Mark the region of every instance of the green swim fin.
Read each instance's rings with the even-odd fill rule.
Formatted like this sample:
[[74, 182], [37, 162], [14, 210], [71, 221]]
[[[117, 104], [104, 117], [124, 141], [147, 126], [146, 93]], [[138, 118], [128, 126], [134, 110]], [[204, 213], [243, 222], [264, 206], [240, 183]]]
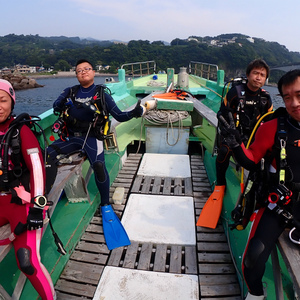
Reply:
[[113, 210], [112, 206], [110, 205], [103, 205], [105, 206], [101, 206], [103, 229], [105, 239], [108, 249], [111, 250], [119, 247], [126, 246], [131, 244], [127, 234], [121, 222], [118, 217]]
[[225, 191], [225, 185], [221, 186], [215, 186], [214, 191], [206, 202], [201, 212], [198, 220], [196, 224], [198, 226], [212, 228], [216, 228], [221, 212], [222, 209], [223, 199]]

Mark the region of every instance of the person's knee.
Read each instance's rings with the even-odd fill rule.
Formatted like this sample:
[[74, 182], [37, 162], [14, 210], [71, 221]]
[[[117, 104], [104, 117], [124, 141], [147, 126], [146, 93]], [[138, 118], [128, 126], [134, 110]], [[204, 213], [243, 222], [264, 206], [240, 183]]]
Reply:
[[244, 260], [244, 266], [249, 269], [253, 268], [256, 264], [260, 256], [263, 252], [265, 250], [265, 246], [264, 245], [260, 240], [256, 239], [252, 239], [249, 243], [249, 244]]
[[93, 163], [93, 168], [96, 179], [100, 182], [104, 182], [106, 179], [106, 174], [105, 165], [104, 163], [100, 161], [97, 161]]
[[30, 257], [31, 251], [28, 249], [24, 248], [20, 248], [17, 252], [17, 257], [19, 262], [20, 268], [21, 271], [28, 275], [33, 275], [34, 273], [34, 267], [32, 266]]

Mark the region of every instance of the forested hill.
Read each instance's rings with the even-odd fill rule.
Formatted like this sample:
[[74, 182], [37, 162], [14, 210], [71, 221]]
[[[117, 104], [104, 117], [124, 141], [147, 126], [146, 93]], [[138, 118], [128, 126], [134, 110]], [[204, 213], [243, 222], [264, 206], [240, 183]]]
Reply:
[[124, 63], [150, 60], [155, 60], [157, 64], [158, 70], [166, 70], [167, 67], [173, 67], [178, 70], [182, 66], [187, 66], [190, 61], [195, 61], [206, 62], [218, 65], [220, 69], [224, 69], [228, 76], [234, 76], [243, 74], [248, 63], [255, 58], [262, 58], [268, 63], [270, 67], [296, 64], [300, 64], [300, 52], [290, 52], [285, 46], [275, 42], [269, 42], [259, 38], [252, 38], [248, 36], [240, 34], [225, 34], [214, 37], [204, 37], [192, 36], [186, 39], [175, 39], [169, 43], [158, 41], [150, 42], [146, 40], [133, 40], [126, 43], [107, 41], [100, 41], [92, 39], [81, 39], [78, 37], [41, 37], [38, 35], [18, 35], [10, 34], [0, 38], [0, 68], [13, 66], [19, 64], [34, 66], [39, 66], [43, 65], [46, 68], [53, 67], [57, 70], [64, 70], [74, 65], [77, 60], [81, 58], [87, 58], [95, 65], [107, 65], [111, 66], [109, 71], [113, 72]]

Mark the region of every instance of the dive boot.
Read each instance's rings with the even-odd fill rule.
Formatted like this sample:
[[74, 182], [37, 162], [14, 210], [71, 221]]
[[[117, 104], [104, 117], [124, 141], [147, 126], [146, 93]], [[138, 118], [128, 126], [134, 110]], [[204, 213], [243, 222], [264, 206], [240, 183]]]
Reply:
[[264, 295], [258, 296], [253, 295], [248, 292], [247, 296], [246, 296], [245, 300], [263, 300], [265, 299]]

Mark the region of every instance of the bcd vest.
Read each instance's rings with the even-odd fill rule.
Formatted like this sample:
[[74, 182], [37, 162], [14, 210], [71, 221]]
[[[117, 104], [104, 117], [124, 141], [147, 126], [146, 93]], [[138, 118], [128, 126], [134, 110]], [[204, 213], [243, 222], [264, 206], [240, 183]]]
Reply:
[[[1, 148], [0, 157], [1, 161], [0, 168], [0, 191], [12, 191], [12, 202], [22, 205], [22, 201], [17, 197], [15, 195], [13, 188], [23, 185], [26, 191], [30, 193], [30, 173], [24, 161], [21, 151], [21, 144], [20, 133], [22, 126], [27, 125], [33, 131], [36, 136], [43, 133], [42, 128], [36, 122], [41, 119], [37, 117], [30, 117], [28, 114], [24, 113], [19, 115], [16, 119], [11, 122], [8, 130], [4, 135], [0, 136], [1, 144]], [[44, 161], [46, 176], [45, 194], [48, 194], [55, 180], [57, 172], [57, 166], [45, 152], [46, 151], [41, 149], [44, 154]]]
[[266, 113], [268, 110], [269, 98], [267, 92], [261, 89], [260, 88], [257, 95], [246, 99], [245, 92], [245, 84], [241, 84], [236, 86], [237, 96], [238, 94], [239, 103], [237, 109], [236, 118], [238, 121], [238, 125], [237, 127], [240, 132], [242, 136], [246, 136], [247, 141], [259, 117]]
[[[95, 111], [95, 118], [92, 125], [91, 129], [89, 133], [90, 136], [95, 136], [97, 139], [102, 140], [106, 138], [107, 132], [104, 131], [105, 126], [108, 125], [109, 120], [108, 116], [109, 116], [106, 106], [105, 99], [105, 90], [109, 90], [103, 85], [96, 85], [96, 90], [95, 94], [91, 103], [86, 104], [82, 104], [76, 103], [75, 98], [80, 85], [76, 85], [70, 88], [69, 96], [65, 100], [70, 99], [75, 106], [79, 107], [83, 105], [91, 105], [91, 110], [94, 105], [97, 109], [97, 114]], [[66, 123], [67, 128], [71, 129], [74, 132], [83, 134], [87, 133], [91, 125], [91, 122], [85, 121], [81, 121], [73, 117], [68, 114], [68, 108], [66, 105], [63, 115], [63, 119]]]

